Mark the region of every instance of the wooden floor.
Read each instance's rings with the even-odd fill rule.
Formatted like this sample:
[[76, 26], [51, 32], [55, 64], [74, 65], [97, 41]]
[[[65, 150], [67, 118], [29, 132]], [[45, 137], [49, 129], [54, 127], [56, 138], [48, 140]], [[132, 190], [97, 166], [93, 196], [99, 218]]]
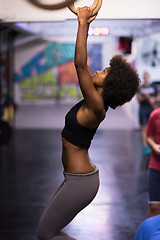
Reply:
[[[99, 130], [96, 135], [91, 146], [90, 155], [94, 163], [99, 167], [101, 183], [99, 192], [93, 202], [76, 217], [65, 229], [66, 232], [78, 240], [133, 240], [138, 226], [146, 217], [148, 205], [147, 202], [147, 171], [149, 158], [144, 158], [141, 151], [141, 147], [139, 131], [131, 130], [111, 130]], [[60, 130], [33, 130], [22, 130], [15, 130], [12, 139], [9, 144], [0, 148], [0, 240], [36, 240], [36, 234], [38, 222], [44, 208], [52, 194], [62, 182], [63, 178], [63, 171], [61, 163], [61, 151]]]

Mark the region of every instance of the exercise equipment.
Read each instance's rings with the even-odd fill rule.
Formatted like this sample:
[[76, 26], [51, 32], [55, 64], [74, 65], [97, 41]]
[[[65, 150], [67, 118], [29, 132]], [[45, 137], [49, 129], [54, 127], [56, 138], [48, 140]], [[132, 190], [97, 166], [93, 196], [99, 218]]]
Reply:
[[49, 4], [40, 3], [39, 0], [26, 0], [28, 1], [34, 5], [40, 8], [48, 10], [56, 10], [64, 8], [74, 3], [76, 0], [64, 0], [58, 3], [52, 4], [51, 5]]
[[[94, 0], [94, 3], [92, 4], [93, 12], [93, 16], [98, 12], [101, 7], [102, 3], [102, 0]], [[77, 15], [77, 10], [74, 5], [74, 3], [73, 3], [68, 6], [71, 11], [75, 14]]]
[[[74, 2], [77, 0], [63, 0], [62, 2], [53, 4], [47, 4], [39, 2], [39, 0], [27, 0], [27, 1], [40, 8], [50, 10], [56, 10], [67, 7], [67, 5], [69, 9], [75, 14], [77, 14], [77, 10], [74, 5]], [[93, 5], [92, 3], [93, 12], [93, 16], [98, 12], [101, 7], [102, 3], [102, 0], [94, 0]]]

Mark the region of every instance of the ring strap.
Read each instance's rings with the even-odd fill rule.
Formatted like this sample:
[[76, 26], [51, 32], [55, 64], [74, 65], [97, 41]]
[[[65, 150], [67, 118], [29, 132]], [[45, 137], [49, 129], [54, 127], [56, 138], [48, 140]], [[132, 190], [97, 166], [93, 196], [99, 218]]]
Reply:
[[68, 5], [72, 4], [77, 0], [63, 0], [62, 2], [55, 4], [50, 4], [52, 5], [40, 3], [39, 0], [26, 0], [28, 1], [34, 5], [40, 8], [48, 10], [55, 10], [67, 7]]

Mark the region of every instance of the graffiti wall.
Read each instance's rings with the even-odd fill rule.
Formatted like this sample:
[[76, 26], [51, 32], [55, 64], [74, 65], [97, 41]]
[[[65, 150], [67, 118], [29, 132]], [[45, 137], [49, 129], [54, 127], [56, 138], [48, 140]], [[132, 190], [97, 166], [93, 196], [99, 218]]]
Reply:
[[[37, 53], [24, 63], [21, 66], [21, 58], [17, 61], [19, 65], [18, 69], [14, 76], [15, 82], [15, 99], [16, 103], [20, 104], [33, 103], [46, 103], [58, 101], [65, 102], [77, 98], [77, 99], [81, 98], [81, 92], [79, 88], [78, 81], [74, 65], [74, 59], [75, 45], [71, 43], [52, 43], [45, 46], [43, 50]], [[101, 59], [101, 44], [90, 44], [88, 47], [88, 64], [93, 72], [97, 70], [102, 68]], [[29, 54], [29, 52], [25, 51], [24, 54]]]

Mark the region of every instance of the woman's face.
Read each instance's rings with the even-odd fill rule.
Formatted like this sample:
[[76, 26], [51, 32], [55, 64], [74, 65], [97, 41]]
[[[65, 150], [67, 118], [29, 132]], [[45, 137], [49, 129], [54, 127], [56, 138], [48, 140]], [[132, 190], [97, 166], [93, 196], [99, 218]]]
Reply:
[[102, 71], [96, 71], [96, 72], [93, 76], [93, 81], [94, 85], [98, 87], [102, 87], [103, 85], [104, 80], [106, 77], [108, 73], [109, 69], [109, 68], [110, 67], [106, 68]]

